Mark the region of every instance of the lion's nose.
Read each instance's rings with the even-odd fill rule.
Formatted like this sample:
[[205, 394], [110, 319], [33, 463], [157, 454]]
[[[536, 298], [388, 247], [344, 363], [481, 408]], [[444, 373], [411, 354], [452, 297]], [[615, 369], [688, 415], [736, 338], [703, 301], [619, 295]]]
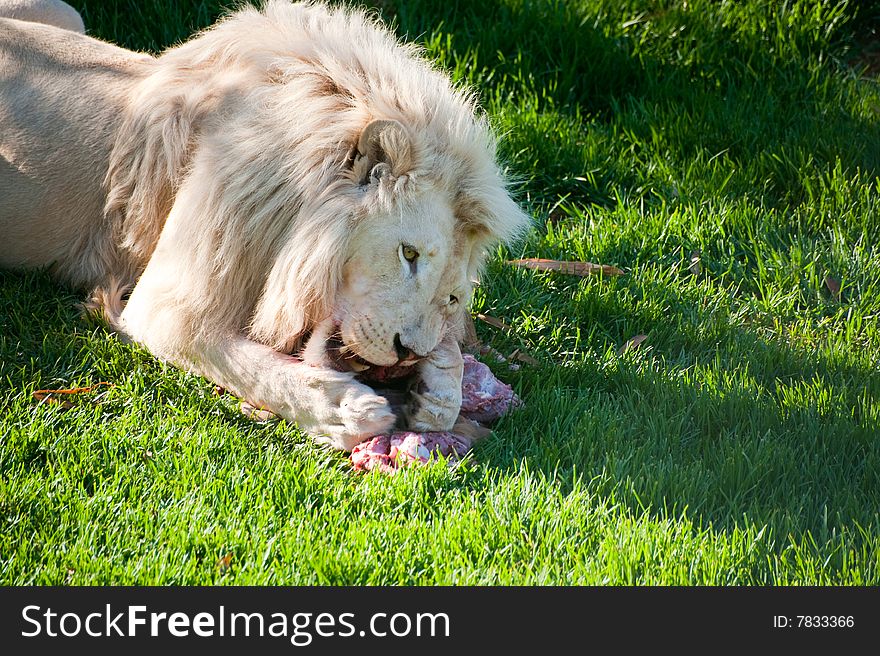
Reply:
[[405, 360], [413, 356], [413, 352], [402, 344], [399, 333], [396, 333], [394, 339], [394, 345], [399, 361]]
[[418, 353], [418, 352], [408, 347], [404, 346], [399, 333], [395, 335], [394, 341], [394, 345], [398, 358], [398, 364], [406, 362], [407, 363], [413, 363], [426, 357], [426, 355]]

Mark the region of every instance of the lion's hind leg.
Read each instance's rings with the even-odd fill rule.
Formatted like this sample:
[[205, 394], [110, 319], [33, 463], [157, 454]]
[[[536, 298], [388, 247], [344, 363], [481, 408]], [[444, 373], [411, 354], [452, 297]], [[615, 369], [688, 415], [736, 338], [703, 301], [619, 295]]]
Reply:
[[79, 13], [71, 6], [60, 0], [0, 0], [0, 17], [11, 18], [25, 21], [50, 25], [82, 34], [86, 33], [84, 23]]

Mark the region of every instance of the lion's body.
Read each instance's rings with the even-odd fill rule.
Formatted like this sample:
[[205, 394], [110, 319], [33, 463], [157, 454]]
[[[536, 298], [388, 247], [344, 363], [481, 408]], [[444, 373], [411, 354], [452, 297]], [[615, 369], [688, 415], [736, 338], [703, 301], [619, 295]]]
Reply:
[[[422, 378], [408, 418], [412, 428], [445, 430], [454, 422], [460, 402], [461, 360], [453, 329], [467, 302], [487, 246], [521, 232], [526, 219], [507, 194], [495, 161], [492, 138], [484, 121], [475, 117], [473, 99], [362, 13], [310, 4], [294, 5], [274, 0], [262, 11], [243, 9], [206, 32], [156, 58], [126, 51], [68, 30], [0, 18], [0, 235], [0, 266], [49, 267], [62, 279], [78, 286], [97, 286], [112, 325], [162, 358], [210, 378], [254, 403], [274, 410], [336, 446], [349, 449], [359, 439], [388, 428], [394, 420], [385, 402], [347, 374], [303, 365], [283, 355], [301, 347], [309, 334], [338, 332], [350, 352], [371, 363], [388, 366], [413, 356]], [[118, 291], [123, 284], [134, 287], [123, 309]]]
[[152, 59], [70, 31], [35, 23], [0, 18], [0, 236], [0, 266], [52, 267], [59, 277], [76, 286], [94, 285], [121, 265], [110, 227], [104, 216], [106, 196], [103, 183], [115, 137], [130, 92], [151, 66]]

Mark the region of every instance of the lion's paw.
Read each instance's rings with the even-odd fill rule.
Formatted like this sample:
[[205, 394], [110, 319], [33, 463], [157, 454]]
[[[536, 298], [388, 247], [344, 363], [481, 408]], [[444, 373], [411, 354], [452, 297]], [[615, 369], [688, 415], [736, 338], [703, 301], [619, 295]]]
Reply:
[[439, 393], [433, 390], [420, 393], [414, 390], [410, 392], [410, 398], [405, 410], [406, 424], [409, 430], [419, 432], [442, 432], [451, 430], [458, 417], [461, 405], [461, 389], [459, 384], [457, 390], [450, 389]]
[[349, 451], [356, 445], [369, 437], [389, 431], [393, 426], [396, 419], [388, 400], [376, 394], [367, 386], [351, 381], [344, 390], [336, 390], [318, 402], [318, 406], [311, 409], [316, 418], [311, 426], [304, 426], [302, 421], [298, 423], [319, 442], [328, 444], [334, 448]]
[[458, 345], [454, 338], [450, 336], [444, 338], [435, 350], [424, 360], [417, 364], [417, 376], [411, 387], [409, 401], [405, 409], [405, 419], [408, 430], [425, 432], [436, 431], [441, 432], [450, 430], [454, 425], [459, 413], [462, 401], [463, 359]]

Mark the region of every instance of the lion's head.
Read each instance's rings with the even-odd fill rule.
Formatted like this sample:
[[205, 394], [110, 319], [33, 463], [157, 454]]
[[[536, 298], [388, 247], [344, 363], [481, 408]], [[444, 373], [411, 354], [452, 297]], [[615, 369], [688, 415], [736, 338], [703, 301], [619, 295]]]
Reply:
[[371, 364], [384, 366], [429, 353], [467, 306], [488, 248], [521, 234], [529, 220], [508, 194], [495, 157], [494, 140], [485, 118], [478, 114], [473, 94], [456, 87], [412, 46], [400, 43], [389, 31], [359, 10], [272, 1], [261, 11], [247, 7], [190, 42], [162, 54], [153, 74], [138, 87], [108, 174], [108, 212], [123, 214], [118, 220], [128, 249], [146, 261], [155, 246], [171, 198], [176, 194], [169, 224], [199, 248], [187, 276], [173, 283], [199, 291], [188, 295], [193, 324], [247, 332], [251, 338], [285, 352], [297, 351], [317, 326], [332, 320], [347, 350]]
[[[275, 71], [283, 92], [302, 95], [304, 86], [321, 97], [317, 117], [300, 114], [300, 121], [311, 121], [310, 139], [324, 147], [304, 154], [315, 162], [304, 169], [317, 176], [268, 280], [250, 329], [255, 336], [282, 349], [295, 349], [318, 322], [333, 319], [346, 350], [371, 364], [386, 366], [427, 355], [456, 323], [468, 305], [488, 248], [522, 234], [529, 220], [509, 195], [495, 158], [494, 140], [485, 118], [477, 114], [473, 95], [451, 85], [448, 77], [431, 67], [410, 47], [398, 43], [384, 28], [340, 11], [311, 27], [324, 30], [320, 38], [331, 58], [281, 66]], [[335, 36], [350, 33], [353, 25], [367, 25], [361, 41], [353, 46]], [[380, 55], [371, 60], [362, 54], [373, 49]], [[349, 23], [334, 28], [333, 21]], [[285, 108], [283, 99], [275, 107]]]
[[423, 357], [433, 350], [450, 324], [468, 303], [472, 292], [472, 279], [479, 265], [479, 235], [456, 217], [455, 191], [444, 186], [442, 176], [414, 172], [411, 168], [395, 166], [395, 161], [411, 160], [412, 139], [403, 125], [393, 120], [375, 120], [366, 127], [359, 140], [351, 168], [368, 208], [357, 222], [343, 264], [341, 281], [333, 306], [333, 321], [338, 326], [343, 344], [348, 351], [372, 364], [389, 365], [415, 357]]
[[[335, 210], [320, 232], [303, 235], [303, 244], [293, 238], [281, 268], [287, 281], [297, 279], [296, 286], [286, 285], [288, 304], [273, 302], [271, 309], [296, 307], [298, 301], [313, 302], [303, 311], [303, 322], [294, 329], [273, 336], [287, 339], [308, 333], [320, 322], [330, 322], [346, 353], [369, 364], [387, 366], [420, 358], [432, 351], [449, 329], [454, 331], [469, 302], [489, 245], [517, 234], [526, 222], [523, 214], [510, 199], [484, 143], [476, 156], [455, 162], [396, 119], [374, 119], [362, 131], [347, 160], [347, 185], [326, 201]], [[279, 314], [269, 311], [267, 328], [277, 331]], [[297, 275], [291, 275], [290, 261], [298, 261]], [[315, 252], [326, 258], [323, 264], [314, 261]], [[263, 295], [263, 309], [268, 309], [270, 296]], [[289, 341], [278, 348], [297, 348]], [[311, 271], [312, 279], [304, 280], [304, 271]]]

